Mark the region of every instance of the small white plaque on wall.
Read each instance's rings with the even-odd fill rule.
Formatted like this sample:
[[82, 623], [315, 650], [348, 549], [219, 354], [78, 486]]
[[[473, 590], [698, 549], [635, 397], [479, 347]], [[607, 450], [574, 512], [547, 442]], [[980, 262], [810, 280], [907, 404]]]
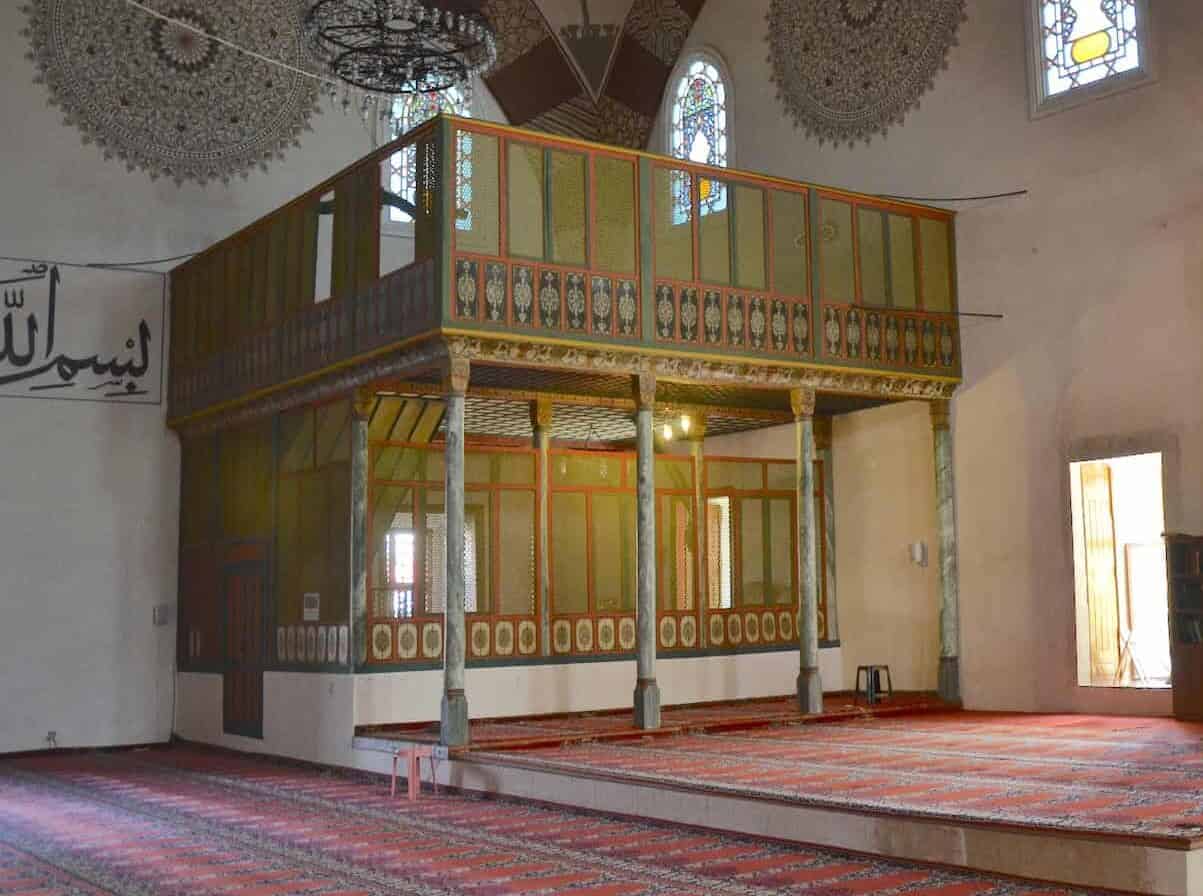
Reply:
[[317, 622], [320, 617], [320, 593], [305, 593], [303, 596], [303, 621], [308, 622]]

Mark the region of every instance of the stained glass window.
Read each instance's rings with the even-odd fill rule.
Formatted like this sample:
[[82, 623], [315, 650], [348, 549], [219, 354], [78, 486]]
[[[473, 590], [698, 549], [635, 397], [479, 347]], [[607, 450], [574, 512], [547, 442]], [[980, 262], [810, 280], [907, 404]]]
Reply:
[[[716, 65], [707, 58], [699, 57], [689, 62], [677, 83], [671, 106], [670, 152], [674, 157], [702, 164], [723, 167], [728, 165], [729, 145], [727, 115], [727, 90], [725, 81]], [[699, 178], [700, 213], [704, 215], [725, 210], [727, 206], [727, 188], [722, 182]], [[673, 188], [674, 224], [689, 221], [691, 178], [679, 174], [674, 179]]]
[[1039, 12], [1038, 27], [1038, 56], [1041, 67], [1041, 101], [1139, 69], [1143, 66], [1140, 38], [1144, 5], [1136, 0], [1036, 0]]
[[[452, 87], [440, 93], [403, 95], [395, 98], [393, 108], [393, 129], [395, 135], [400, 136], [443, 111], [463, 117], [470, 117], [467, 98], [460, 89]], [[416, 195], [416, 149], [411, 146], [398, 151], [389, 159], [388, 186], [389, 191], [413, 203]], [[470, 207], [471, 201], [471, 135], [461, 134], [457, 144], [457, 170], [459, 174], [457, 196], [457, 228], [471, 229]], [[401, 209], [389, 207], [389, 221], [412, 224], [412, 217]]]

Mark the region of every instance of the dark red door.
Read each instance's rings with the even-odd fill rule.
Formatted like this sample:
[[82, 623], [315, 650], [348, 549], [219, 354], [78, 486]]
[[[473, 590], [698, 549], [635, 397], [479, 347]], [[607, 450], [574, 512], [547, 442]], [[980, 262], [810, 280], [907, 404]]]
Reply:
[[266, 552], [262, 545], [239, 545], [228, 550], [223, 570], [225, 616], [225, 665], [223, 679], [223, 729], [227, 733], [262, 739], [263, 729], [264, 617]]

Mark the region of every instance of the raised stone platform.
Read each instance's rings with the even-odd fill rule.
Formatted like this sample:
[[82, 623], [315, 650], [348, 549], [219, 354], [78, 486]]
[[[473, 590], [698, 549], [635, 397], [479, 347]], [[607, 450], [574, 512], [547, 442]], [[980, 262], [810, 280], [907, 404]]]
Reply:
[[[443, 781], [464, 788], [900, 858], [945, 864], [1047, 881], [1148, 893], [1185, 894], [1203, 891], [1203, 728], [1167, 720], [1102, 717], [915, 713], [902, 717], [706, 729], [704, 724], [663, 737], [602, 736], [519, 748], [470, 750], [446, 766]], [[385, 747], [388, 741], [357, 738], [357, 755]]]

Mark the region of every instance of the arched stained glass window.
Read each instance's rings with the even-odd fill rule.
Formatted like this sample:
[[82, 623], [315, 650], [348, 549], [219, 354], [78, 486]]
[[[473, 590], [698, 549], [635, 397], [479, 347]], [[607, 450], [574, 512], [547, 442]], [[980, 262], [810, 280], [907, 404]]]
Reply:
[[[393, 131], [396, 136], [402, 135], [442, 112], [464, 117], [471, 117], [468, 100], [459, 88], [453, 87], [441, 92], [426, 94], [407, 94], [395, 98], [393, 108]], [[412, 203], [416, 194], [416, 163], [415, 148], [410, 146], [392, 155], [389, 163], [388, 190]], [[457, 165], [470, 171], [471, 163], [471, 135], [463, 135], [457, 148]], [[389, 207], [389, 221], [401, 223], [412, 223], [412, 217], [397, 207]], [[456, 224], [462, 229], [470, 229], [472, 222], [460, 220]], [[467, 202], [461, 202], [461, 207], [470, 205], [470, 195]]]
[[1046, 105], [1060, 105], [1072, 95], [1093, 96], [1138, 83], [1148, 78], [1146, 30], [1147, 0], [1029, 0], [1032, 4], [1032, 57], [1035, 65], [1036, 109]]
[[[708, 56], [697, 55], [687, 60], [671, 96], [670, 119], [670, 152], [674, 157], [712, 166], [727, 167], [729, 158], [727, 84], [716, 62]], [[707, 179], [699, 179], [700, 211], [702, 215], [723, 210], [727, 207], [726, 185]], [[689, 219], [691, 179], [683, 176], [674, 178], [674, 220], [679, 223]]]

